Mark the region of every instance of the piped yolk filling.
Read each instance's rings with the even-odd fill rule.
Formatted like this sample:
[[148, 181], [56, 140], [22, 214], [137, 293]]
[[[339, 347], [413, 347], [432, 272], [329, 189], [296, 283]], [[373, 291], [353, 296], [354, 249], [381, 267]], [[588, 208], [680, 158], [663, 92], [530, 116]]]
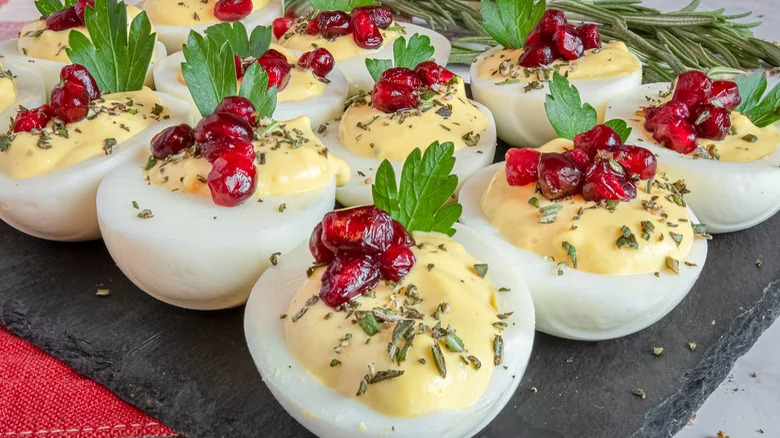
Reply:
[[[423, 151], [434, 141], [452, 141], [456, 151], [471, 146], [475, 146], [488, 127], [488, 119], [475, 105], [468, 101], [462, 79], [458, 78], [456, 83], [449, 85], [444, 93], [435, 95], [418, 109], [406, 110], [390, 114], [377, 110], [367, 103], [353, 103], [343, 115], [339, 125], [339, 140], [351, 151], [360, 155], [380, 159], [403, 160], [417, 147]], [[366, 96], [366, 102], [370, 102], [370, 96]]]
[[168, 109], [162, 106], [160, 100], [152, 90], [145, 88], [138, 91], [107, 94], [91, 103], [87, 118], [75, 123], [64, 125], [56, 125], [51, 121], [43, 131], [10, 133], [10, 143], [6, 149], [0, 153], [0, 171], [11, 178], [20, 179], [37, 176], [73, 165], [93, 157], [103, 155], [111, 155], [122, 143], [160, 120], [170, 117]]
[[[323, 268], [317, 269], [296, 294], [283, 321], [287, 347], [301, 365], [324, 384], [348, 397], [354, 397], [372, 409], [388, 416], [411, 417], [441, 410], [465, 409], [476, 403], [486, 390], [494, 367], [493, 339], [500, 331], [492, 324], [498, 321], [495, 289], [488, 279], [479, 277], [474, 267], [480, 262], [467, 253], [461, 245], [442, 234], [417, 232], [413, 236], [420, 247], [412, 247], [417, 263], [400, 284], [394, 287], [381, 282], [372, 296], [361, 296], [355, 302], [360, 305], [355, 314], [337, 311], [320, 301], [308, 306], [306, 302], [319, 293]], [[395, 325], [379, 323], [379, 332], [370, 337], [356, 322], [356, 315], [376, 308], [391, 310], [401, 313], [417, 310], [423, 319], [415, 319], [414, 330], [415, 336], [404, 361], [397, 364], [392, 362], [388, 351]], [[456, 353], [448, 350], [442, 340], [434, 340], [431, 329], [438, 324], [443, 328], [452, 327], [468, 352]], [[361, 381], [369, 371], [370, 363], [378, 371], [399, 370], [404, 372], [398, 377], [367, 385], [365, 392], [356, 397]], [[434, 342], [439, 343], [446, 369], [446, 377], [442, 377], [434, 361], [432, 350]], [[479, 368], [469, 359], [469, 355], [481, 362]], [[443, 304], [447, 304], [446, 311], [436, 311]], [[297, 315], [303, 307], [308, 310], [301, 316]], [[406, 342], [402, 339], [398, 343], [401, 348]]]
[[338, 61], [374, 52], [389, 44], [403, 34], [403, 29], [398, 29], [397, 23], [392, 23], [388, 28], [380, 31], [383, 38], [382, 47], [375, 49], [365, 49], [358, 46], [354, 41], [352, 34], [345, 35], [331, 39], [327, 39], [318, 34], [316, 35], [310, 35], [304, 32], [297, 32], [292, 29], [286, 34], [279, 39], [278, 43], [290, 49], [306, 52], [312, 50], [313, 47], [324, 47], [331, 53], [336, 61]]
[[[693, 246], [694, 234], [691, 221], [686, 208], [677, 203], [671, 191], [662, 186], [668, 183], [658, 176], [648, 192], [648, 181], [637, 182], [637, 196], [631, 201], [618, 203], [614, 209], [584, 200], [580, 194], [557, 202], [548, 200], [536, 190], [536, 183], [519, 186], [508, 186], [504, 165], [494, 177], [482, 198], [482, 209], [492, 225], [510, 242], [517, 246], [558, 263], [563, 262], [573, 268], [574, 262], [563, 242], [576, 249], [576, 269], [586, 272], [607, 275], [627, 275], [665, 271], [669, 257], [682, 264]], [[544, 145], [541, 150], [545, 152], [560, 152], [573, 146], [567, 139], [556, 139]], [[621, 240], [623, 225], [629, 229], [636, 243], [635, 249], [625, 239]], [[560, 205], [560, 210], [555, 212], [553, 220], [545, 219], [552, 204]]]
[[0, 62], [0, 111], [3, 111], [10, 107], [16, 100], [17, 92], [12, 73], [10, 70], [4, 70], [2, 65]]
[[[144, 4], [144, 8], [148, 15], [151, 22], [159, 25], [188, 26], [201, 24], [212, 23], [220, 21], [214, 14], [214, 6], [217, 0], [146, 0]], [[253, 0], [253, 12], [263, 8], [268, 5], [269, 0]]]
[[[349, 179], [349, 166], [341, 159], [329, 153], [311, 130], [309, 117], [304, 116], [281, 123], [280, 128], [254, 141], [256, 154], [257, 182], [256, 196], [297, 194], [322, 188], [335, 177], [337, 186], [343, 186]], [[152, 161], [144, 176], [152, 183], [172, 191], [178, 191], [205, 196], [211, 196], [206, 179], [213, 165], [207, 160], [191, 151], [185, 151], [180, 154], [156, 162]]]

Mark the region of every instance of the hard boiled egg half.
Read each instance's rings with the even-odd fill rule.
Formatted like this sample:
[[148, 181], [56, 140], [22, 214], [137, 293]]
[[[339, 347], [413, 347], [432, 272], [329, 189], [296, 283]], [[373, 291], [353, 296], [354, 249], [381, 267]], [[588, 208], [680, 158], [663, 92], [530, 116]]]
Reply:
[[0, 132], [5, 132], [8, 128], [9, 122], [16, 114], [20, 106], [29, 108], [38, 106], [46, 102], [46, 98], [42, 79], [38, 73], [12, 60], [4, 59], [0, 63]]

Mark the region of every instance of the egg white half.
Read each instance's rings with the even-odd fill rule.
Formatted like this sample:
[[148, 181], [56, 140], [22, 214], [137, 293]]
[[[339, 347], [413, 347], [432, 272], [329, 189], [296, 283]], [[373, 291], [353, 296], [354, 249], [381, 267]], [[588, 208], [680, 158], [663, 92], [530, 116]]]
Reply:
[[[680, 263], [679, 276], [665, 270], [656, 278], [652, 273], [628, 275], [602, 275], [564, 268], [564, 275], [558, 276], [556, 264], [530, 251], [517, 247], [505, 239], [497, 228], [492, 226], [481, 207], [481, 200], [494, 175], [503, 163], [497, 163], [480, 171], [465, 184], [460, 193], [459, 200], [463, 207], [461, 221], [475, 230], [497, 253], [510, 260], [521, 270], [530, 290], [536, 311], [537, 330], [555, 336], [575, 340], [596, 341], [622, 337], [649, 327], [671, 311], [687, 294], [699, 276], [706, 260], [707, 246], [706, 240], [697, 238], [686, 261], [698, 265], [693, 267]], [[689, 209], [691, 222], [696, 223], [697, 219]]]
[[166, 127], [190, 121], [188, 103], [174, 97], [158, 93], [163, 105], [170, 110], [170, 118], [155, 123], [114, 147], [111, 156], [101, 154], [64, 168], [26, 179], [12, 179], [0, 172], [0, 219], [24, 233], [44, 239], [59, 241], [82, 241], [100, 238], [95, 198], [100, 182], [118, 166], [134, 159], [139, 149], [147, 149], [152, 137]]
[[[659, 145], [644, 130], [642, 120], [636, 114], [641, 108], [650, 104], [646, 97], [657, 99], [660, 92], [668, 91], [669, 83], [654, 83], [645, 85], [611, 100], [607, 108], [607, 118], [620, 118], [625, 120], [633, 130], [627, 142], [650, 149], [658, 158], [658, 170], [666, 172], [671, 180], [683, 179], [691, 193], [685, 196], [686, 201], [711, 233], [725, 233], [749, 228], [771, 218], [780, 208], [780, 147], [771, 154], [759, 160], [748, 162], [729, 162], [694, 158], [690, 155], [681, 154]], [[774, 126], [780, 127], [780, 121]]]
[[[346, 98], [348, 89], [346, 77], [335, 67], [326, 77], [330, 81], [321, 94], [300, 101], [277, 102], [276, 108], [274, 112], [274, 119], [281, 120], [289, 120], [306, 114], [311, 120], [311, 125], [314, 130], [321, 124], [331, 119], [343, 110], [343, 104]], [[157, 89], [161, 91], [178, 97], [191, 103], [194, 120], [199, 120], [201, 116], [194, 102], [187, 86], [178, 80], [181, 69], [181, 63], [185, 61], [183, 52], [178, 52], [169, 56], [156, 65], [154, 69], [154, 78]]]
[[[376, 171], [383, 160], [364, 156], [353, 152], [343, 145], [338, 136], [340, 121], [332, 121], [324, 132], [318, 134], [324, 145], [332, 152], [343, 159], [349, 164], [351, 171], [351, 177], [347, 184], [337, 189], [336, 198], [342, 205], [351, 206], [369, 204], [373, 202], [372, 191], [371, 187], [376, 178]], [[470, 100], [488, 119], [486, 129], [480, 136], [479, 142], [474, 146], [467, 146], [454, 153], [456, 160], [452, 173], [458, 176], [458, 189], [462, 186], [463, 182], [480, 169], [492, 163], [496, 146], [496, 129], [493, 115], [490, 110], [478, 102]], [[397, 179], [400, 179], [404, 161], [391, 161]], [[429, 145], [415, 145], [423, 149]]]
[[[497, 85], [501, 78], [482, 79], [477, 76], [477, 66], [487, 56], [502, 49], [497, 47], [480, 54], [470, 68], [470, 83], [474, 99], [486, 105], [494, 113], [499, 137], [512, 146], [537, 147], [557, 137], [547, 117], [544, 106], [545, 98], [549, 91], [549, 85], [545, 81], [542, 88], [525, 90], [526, 82], [501, 85]], [[573, 79], [569, 82], [578, 89], [582, 102], [590, 103], [598, 112], [600, 121], [604, 119], [604, 114], [607, 103], [610, 99], [641, 85], [642, 73], [641, 69], [628, 75], [617, 77], [588, 80]]]
[[488, 264], [490, 268], [487, 275], [495, 287], [509, 287], [510, 292], [497, 292], [499, 312], [515, 311], [507, 320], [509, 325], [504, 331], [504, 366], [495, 367], [486, 391], [476, 404], [464, 410], [440, 411], [415, 417], [405, 418], [388, 417], [371, 409], [353, 397], [348, 397], [324, 385], [298, 363], [287, 348], [282, 321], [278, 315], [285, 313], [295, 293], [307, 281], [306, 270], [313, 262], [307, 246], [303, 245], [279, 260], [278, 264], [265, 272], [255, 286], [246, 307], [244, 326], [249, 350], [265, 383], [285, 410], [302, 425], [321, 438], [341, 438], [351, 436], [412, 438], [438, 436], [445, 437], [471, 437], [487, 425], [504, 407], [517, 388], [529, 359], [534, 337], [534, 317], [533, 304], [526, 285], [515, 266], [483, 241], [482, 236], [462, 225], [455, 224], [457, 232], [453, 239], [462, 244], [471, 255]]
[[[30, 68], [35, 70], [42, 76], [46, 90], [48, 96], [51, 92], [52, 88], [60, 82], [60, 72], [62, 68], [68, 64], [56, 61], [34, 58], [19, 53], [17, 47], [17, 38], [12, 39], [0, 42], [0, 54], [3, 58], [3, 62], [8, 59], [11, 59], [18, 63], [22, 63], [27, 64]], [[152, 71], [156, 60], [161, 60], [167, 56], [167, 52], [165, 47], [160, 41], [156, 41], [154, 56], [151, 62], [145, 78], [145, 85], [150, 88], [155, 89]]]
[[26, 108], [34, 108], [46, 103], [47, 97], [44, 93], [44, 87], [43, 80], [39, 74], [34, 70], [7, 58], [2, 58], [2, 68], [6, 70], [10, 70], [14, 77], [14, 82], [16, 89], [16, 99], [9, 107], [4, 110], [0, 111], [0, 132], [4, 133], [8, 130], [11, 118], [15, 118], [20, 105]]

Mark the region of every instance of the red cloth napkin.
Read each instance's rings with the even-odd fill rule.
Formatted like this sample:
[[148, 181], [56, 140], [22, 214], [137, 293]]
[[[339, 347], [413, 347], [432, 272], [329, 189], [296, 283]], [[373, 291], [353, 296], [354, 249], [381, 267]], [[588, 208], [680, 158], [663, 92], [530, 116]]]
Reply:
[[28, 343], [14, 336], [0, 326], [0, 438], [42, 437], [94, 438], [139, 437], [144, 436], [167, 437], [177, 435], [174, 431], [121, 400], [105, 388], [94, 382], [79, 375], [65, 365]]

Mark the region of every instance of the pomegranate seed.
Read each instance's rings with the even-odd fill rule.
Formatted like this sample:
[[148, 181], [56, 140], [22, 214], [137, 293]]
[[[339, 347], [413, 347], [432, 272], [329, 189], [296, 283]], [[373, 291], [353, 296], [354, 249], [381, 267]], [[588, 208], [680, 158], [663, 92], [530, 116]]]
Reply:
[[685, 103], [689, 108], [693, 108], [698, 105], [707, 102], [710, 97], [712, 89], [712, 82], [703, 72], [692, 70], [681, 74], [677, 78], [674, 88], [673, 100]]
[[100, 98], [101, 94], [93, 77], [84, 66], [76, 64], [70, 64], [62, 68], [60, 74], [60, 79], [64, 82], [71, 81], [83, 86], [87, 90], [90, 100], [94, 100]]
[[372, 19], [368, 12], [361, 11], [352, 16], [351, 22], [353, 29], [353, 38], [355, 43], [360, 47], [366, 49], [375, 49], [380, 47], [383, 41], [383, 38], [376, 23]]
[[319, 294], [324, 303], [332, 307], [337, 307], [367, 292], [378, 284], [380, 276], [377, 262], [370, 256], [363, 256], [354, 257], [336, 257], [329, 265], [322, 277], [322, 284]]
[[34, 129], [39, 131], [44, 129], [53, 115], [53, 109], [48, 105], [44, 104], [39, 107], [22, 111], [17, 114], [13, 127], [13, 132], [30, 132]]
[[643, 109], [645, 117], [644, 128], [649, 131], [654, 131], [659, 122], [678, 119], [689, 121], [690, 117], [690, 111], [687, 105], [682, 102], [676, 101], [670, 101], [658, 107], [648, 107]]
[[542, 41], [541, 43], [531, 44], [524, 47], [523, 51], [518, 60], [519, 65], [530, 68], [535, 67], [545, 66], [551, 63], [554, 59], [554, 53], [551, 45]]
[[696, 139], [696, 130], [694, 126], [686, 121], [679, 119], [659, 122], [653, 133], [653, 138], [663, 146], [683, 154], [687, 154], [692, 152], [697, 148]]
[[50, 104], [53, 109], [54, 115], [56, 117], [65, 123], [72, 123], [77, 122], [83, 119], [87, 116], [90, 101], [88, 91], [80, 83], [72, 82], [66, 82], [61, 85], [55, 86], [51, 93]]
[[215, 113], [225, 112], [235, 115], [243, 119], [252, 126], [256, 126], [257, 120], [257, 116], [255, 107], [247, 98], [238, 96], [228, 96], [223, 99], [214, 110]]
[[722, 140], [727, 134], [731, 126], [731, 121], [729, 113], [726, 109], [710, 104], [704, 104], [695, 109], [692, 116], [697, 135], [702, 138], [717, 140]]
[[444, 84], [448, 83], [455, 77], [454, 73], [439, 65], [434, 61], [425, 61], [415, 66], [415, 72], [422, 81], [423, 84], [429, 87], [437, 83]]
[[538, 181], [538, 167], [541, 153], [535, 149], [523, 148], [510, 148], [505, 155], [506, 162], [505, 167], [507, 183], [511, 186], [521, 186]]
[[599, 202], [605, 200], [629, 201], [636, 196], [636, 187], [628, 178], [618, 162], [603, 157], [590, 165], [586, 171], [582, 191], [582, 195], [585, 200]]
[[392, 13], [389, 8], [382, 6], [361, 6], [363, 7], [358, 7], [352, 10], [351, 15], [353, 16], [361, 12], [366, 12], [379, 29], [387, 29], [393, 21]]
[[295, 23], [295, 19], [291, 17], [281, 17], [273, 20], [272, 26], [272, 30], [273, 34], [277, 40], [281, 38]]
[[405, 228], [399, 221], [393, 220], [393, 245], [410, 246], [414, 245], [415, 241]]
[[584, 24], [578, 27], [577, 30], [582, 41], [585, 50], [600, 48], [602, 47], [601, 35], [597, 25], [589, 23], [588, 24]]
[[309, 249], [314, 258], [316, 263], [329, 263], [334, 259], [335, 255], [331, 250], [326, 247], [322, 241], [322, 233], [323, 227], [322, 223], [318, 223], [312, 233], [309, 240]]
[[306, 33], [310, 35], [317, 35], [319, 32], [319, 28], [317, 20], [315, 16], [314, 18], [310, 19], [307, 25]]
[[252, 196], [257, 186], [256, 169], [253, 160], [241, 153], [233, 152], [221, 156], [214, 161], [207, 179], [213, 202], [218, 205], [229, 207], [237, 206]]
[[83, 25], [84, 21], [85, 11], [88, 5], [94, 8], [94, 0], [79, 0], [73, 5], [74, 9]]
[[285, 55], [279, 51], [274, 49], [267, 49], [258, 59], [262, 58], [263, 59], [275, 59], [283, 61], [288, 61], [286, 55]]
[[218, 158], [229, 153], [238, 153], [245, 156], [251, 160], [256, 158], [254, 147], [252, 143], [241, 139], [226, 137], [222, 137], [207, 142], [201, 145], [200, 149], [202, 154], [210, 163], [214, 163]]
[[81, 26], [82, 22], [74, 7], [71, 7], [62, 9], [53, 13], [46, 18], [46, 28], [53, 31], [61, 31]]
[[529, 45], [543, 43], [549, 43], [551, 37], [543, 35], [539, 27], [537, 26], [532, 29], [532, 30], [526, 38], [524, 43], [524, 47]]
[[243, 61], [238, 55], [234, 55], [234, 61], [236, 73], [236, 77], [237, 79], [241, 79], [243, 77], [244, 73]]
[[316, 16], [319, 32], [324, 38], [329, 39], [334, 38], [352, 33], [352, 25], [350, 15], [343, 11], [333, 10], [335, 11], [325, 11], [321, 12]]
[[163, 159], [169, 156], [177, 154], [183, 150], [192, 146], [195, 142], [193, 129], [187, 123], [183, 123], [179, 125], [166, 128], [154, 136], [151, 141], [151, 151], [153, 156], [159, 159]]
[[276, 50], [270, 49], [257, 59], [257, 61], [266, 73], [268, 76], [268, 83], [267, 88], [276, 85], [278, 91], [283, 90], [289, 82], [291, 66], [287, 60], [279, 58], [279, 55], [284, 56]]
[[381, 75], [379, 80], [405, 86], [414, 89], [421, 87], [422, 81], [415, 71], [407, 68], [396, 67], [385, 70]]
[[418, 98], [418, 92], [412, 88], [402, 85], [396, 84], [391, 82], [379, 81], [374, 86], [372, 92], [372, 103], [373, 107], [386, 113], [392, 113], [404, 109], [415, 108], [419, 105]]
[[320, 47], [301, 55], [298, 61], [298, 66], [305, 68], [311, 68], [315, 76], [322, 78], [325, 78], [333, 69], [335, 62], [333, 55], [324, 47]]
[[540, 30], [541, 34], [552, 37], [553, 35], [560, 26], [564, 26], [568, 24], [567, 20], [564, 14], [561, 10], [553, 9], [548, 9], [544, 14], [536, 26]]
[[253, 11], [253, 4], [252, 0], [218, 0], [214, 6], [214, 16], [221, 21], [234, 21], [242, 19], [248, 16]]
[[247, 141], [252, 141], [254, 136], [252, 128], [244, 119], [236, 115], [224, 112], [221, 112], [208, 115], [200, 120], [195, 129], [195, 141], [202, 143], [222, 137], [238, 138]]
[[383, 252], [393, 243], [393, 220], [385, 211], [371, 205], [330, 212], [325, 215], [322, 221], [323, 227], [322, 239], [325, 245], [337, 255], [376, 254]]
[[578, 59], [582, 54], [584, 50], [583, 42], [577, 34], [566, 26], [561, 26], [553, 33], [552, 41], [556, 46], [557, 52], [566, 59], [571, 60]]
[[731, 81], [713, 81], [710, 102], [713, 104], [715, 100], [719, 101], [716, 105], [733, 111], [741, 102], [741, 97], [736, 83]]
[[630, 145], [621, 145], [614, 148], [614, 159], [630, 174], [637, 174], [641, 180], [650, 179], [655, 175], [657, 167], [657, 160], [654, 154], [646, 148]]
[[564, 154], [556, 153], [542, 153], [539, 161], [538, 170], [539, 183], [542, 193], [547, 199], [554, 200], [561, 199], [579, 192], [583, 180], [581, 171], [576, 162]]
[[397, 282], [407, 275], [416, 262], [415, 256], [410, 248], [405, 246], [392, 246], [378, 256], [378, 260], [379, 268], [382, 279], [389, 281]]
[[600, 149], [610, 149], [622, 143], [618, 134], [611, 128], [607, 125], [602, 124], [596, 126], [590, 130], [575, 136], [573, 140], [575, 147], [586, 151], [591, 161]]
[[584, 171], [592, 162], [591, 158], [588, 153], [583, 149], [575, 148], [564, 152], [564, 155], [566, 155], [574, 161], [578, 166], [580, 170]]

